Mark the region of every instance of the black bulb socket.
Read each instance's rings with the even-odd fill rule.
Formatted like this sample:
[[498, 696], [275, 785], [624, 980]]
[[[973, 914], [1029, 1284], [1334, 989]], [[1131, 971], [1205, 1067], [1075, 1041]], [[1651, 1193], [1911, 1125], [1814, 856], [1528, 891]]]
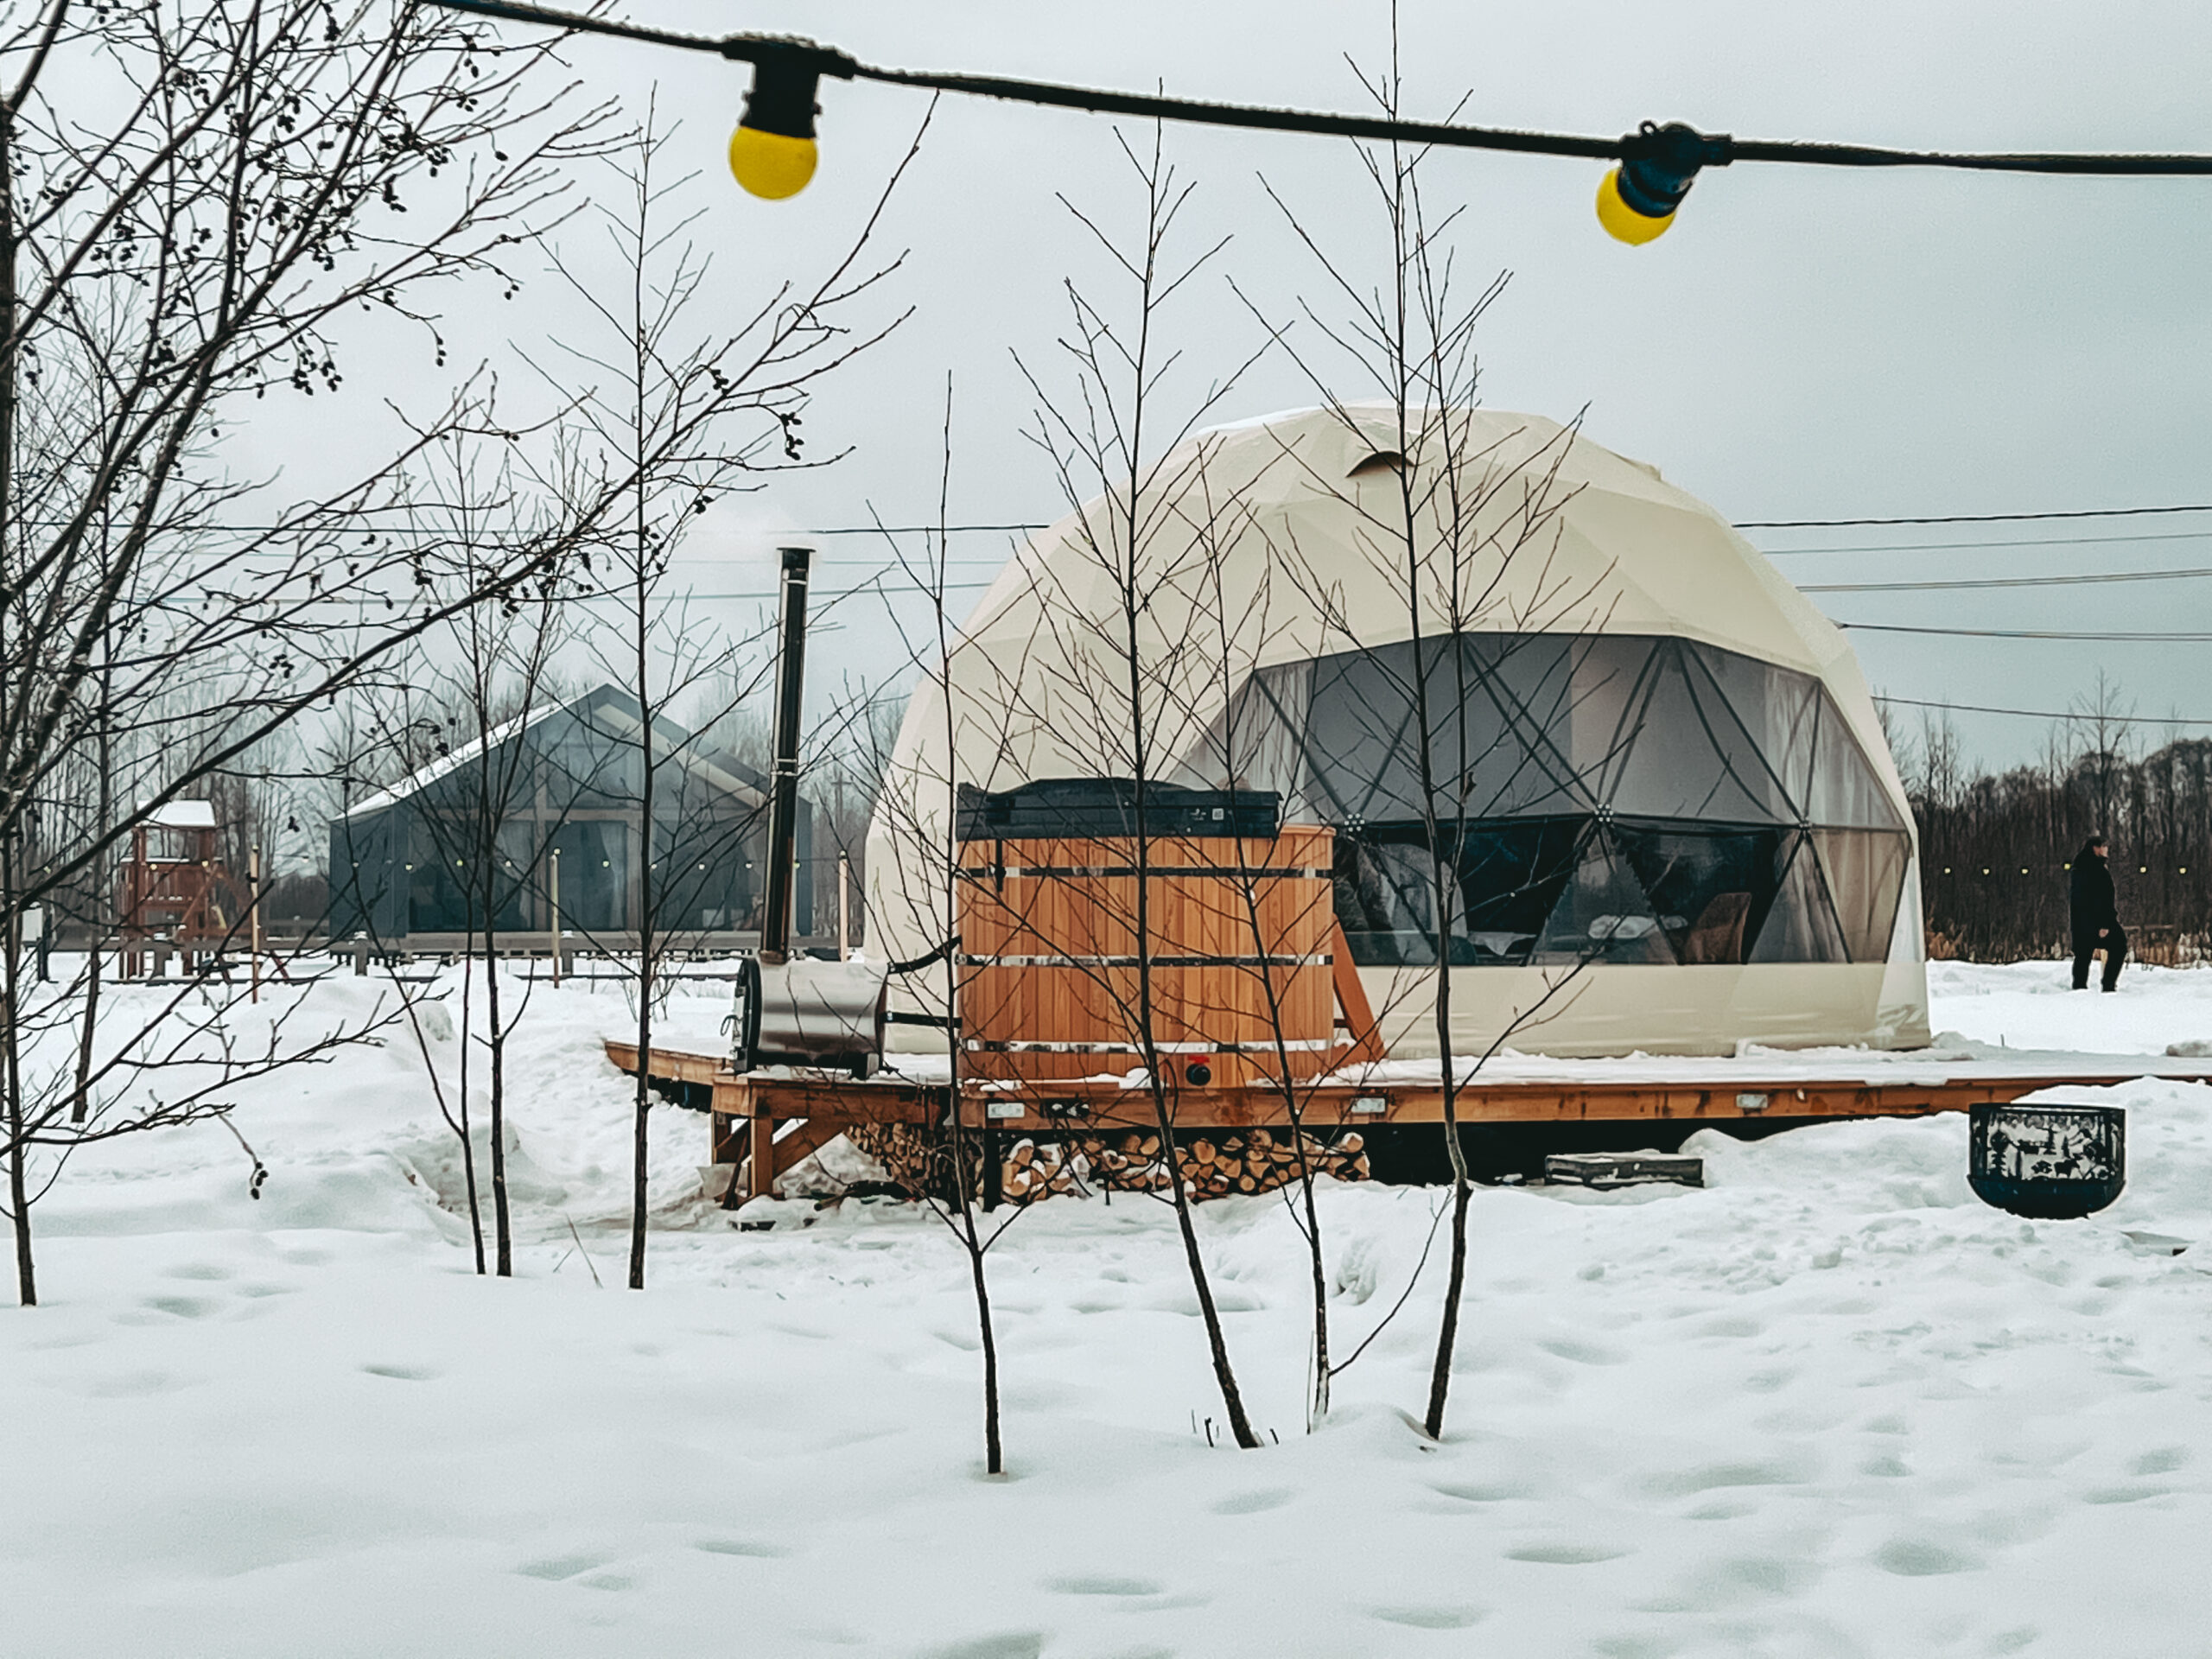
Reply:
[[1727, 135], [1707, 135], [1681, 122], [1661, 125], [1649, 122], [1622, 139], [1618, 188], [1622, 202], [1644, 218], [1665, 219], [1678, 208], [1699, 171], [1704, 167], [1727, 165], [1733, 158], [1732, 139]]
[[740, 124], [752, 130], [798, 139], [815, 139], [820, 68], [816, 54], [804, 48], [776, 44], [763, 47], [755, 60], [753, 77]]

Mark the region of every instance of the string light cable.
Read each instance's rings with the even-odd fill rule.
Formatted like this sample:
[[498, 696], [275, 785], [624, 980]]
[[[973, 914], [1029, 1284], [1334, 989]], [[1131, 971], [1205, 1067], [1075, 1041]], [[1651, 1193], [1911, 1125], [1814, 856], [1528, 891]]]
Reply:
[[1666, 232], [1697, 175], [1705, 168], [1752, 162], [1867, 168], [1923, 167], [1987, 172], [2106, 176], [2212, 176], [2212, 156], [2195, 154], [1961, 153], [1816, 142], [1756, 140], [1703, 132], [1681, 123], [1646, 123], [1617, 138], [1220, 103], [1012, 78], [877, 67], [806, 38], [746, 31], [715, 39], [504, 0], [431, 0], [457, 13], [710, 54], [752, 66], [753, 83], [728, 150], [731, 170], [742, 188], [766, 200], [788, 199], [804, 188], [817, 166], [817, 99], [820, 79], [862, 80], [1076, 111], [1241, 129], [1613, 162], [1598, 189], [1597, 215], [1608, 233], [1630, 245], [1649, 242]]

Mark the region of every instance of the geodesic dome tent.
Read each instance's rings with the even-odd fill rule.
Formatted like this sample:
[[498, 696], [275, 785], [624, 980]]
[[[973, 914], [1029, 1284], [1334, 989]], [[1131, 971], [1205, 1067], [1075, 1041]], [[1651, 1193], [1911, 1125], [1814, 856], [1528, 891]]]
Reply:
[[[1430, 975], [1452, 973], [1454, 1049], [1479, 1052], [1511, 1027], [1511, 1047], [1562, 1054], [1731, 1052], [1739, 1043], [1916, 1045], [1928, 1039], [1916, 844], [1910, 810], [1864, 682], [1843, 636], [1714, 512], [1642, 467], [1542, 418], [1471, 410], [1426, 418], [1410, 441], [1388, 406], [1300, 411], [1193, 435], [1154, 469], [1135, 503], [1095, 500], [1021, 550], [980, 604], [937, 681], [917, 692], [897, 743], [869, 849], [870, 926], [892, 958], [919, 957], [950, 934], [941, 898], [947, 783], [1002, 789], [1039, 778], [1131, 772], [1141, 731], [1147, 775], [1185, 785], [1276, 791], [1285, 820], [1335, 828], [1334, 907], [1395, 1057], [1434, 1052]], [[1433, 850], [1454, 872], [1445, 927], [1434, 925]]]

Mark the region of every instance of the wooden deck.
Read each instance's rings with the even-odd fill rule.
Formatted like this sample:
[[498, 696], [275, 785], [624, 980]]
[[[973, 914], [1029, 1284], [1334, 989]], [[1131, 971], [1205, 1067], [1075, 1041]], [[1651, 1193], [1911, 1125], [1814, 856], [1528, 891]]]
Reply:
[[[2148, 1076], [2194, 1083], [2212, 1081], [2212, 1066], [2144, 1057], [2141, 1064], [2061, 1071], [1993, 1060], [1876, 1062], [1853, 1077], [1813, 1077], [1777, 1068], [1765, 1075], [1741, 1061], [1713, 1060], [1710, 1078], [1694, 1082], [1576, 1076], [1573, 1063], [1560, 1063], [1559, 1079], [1478, 1081], [1457, 1091], [1457, 1113], [1463, 1124], [1735, 1123], [1926, 1115], [2008, 1101], [2052, 1086], [2109, 1086]], [[944, 1123], [955, 1105], [949, 1085], [887, 1076], [861, 1081], [841, 1075], [774, 1070], [736, 1075], [721, 1056], [655, 1046], [649, 1067], [654, 1078], [709, 1091], [712, 1163], [769, 1164], [779, 1174], [849, 1126]], [[1153, 1127], [1151, 1092], [1109, 1080], [963, 1084], [956, 1106], [963, 1126], [1018, 1135]], [[1300, 1121], [1306, 1128], [1440, 1123], [1444, 1095], [1437, 1084], [1297, 1084]], [[1173, 1089], [1172, 1114], [1177, 1128], [1286, 1128], [1291, 1121], [1279, 1088], [1248, 1086]], [[607, 1058], [626, 1073], [637, 1071], [637, 1045], [607, 1039]], [[1895, 1066], [1897, 1080], [1863, 1075]]]

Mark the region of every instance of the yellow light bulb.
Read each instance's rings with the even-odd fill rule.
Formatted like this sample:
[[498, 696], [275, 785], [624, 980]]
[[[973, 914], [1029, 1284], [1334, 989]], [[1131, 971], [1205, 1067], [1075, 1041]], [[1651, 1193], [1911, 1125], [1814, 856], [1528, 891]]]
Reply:
[[741, 124], [733, 134], [728, 150], [729, 165], [735, 180], [747, 193], [766, 200], [786, 200], [803, 190], [813, 176], [817, 162], [817, 147], [814, 138], [785, 136]]
[[1638, 213], [1624, 200], [1619, 188], [1620, 169], [1617, 167], [1606, 174], [1597, 192], [1596, 212], [1602, 227], [1616, 239], [1632, 245], [1645, 245], [1663, 234], [1674, 221], [1674, 213], [1655, 218]]

